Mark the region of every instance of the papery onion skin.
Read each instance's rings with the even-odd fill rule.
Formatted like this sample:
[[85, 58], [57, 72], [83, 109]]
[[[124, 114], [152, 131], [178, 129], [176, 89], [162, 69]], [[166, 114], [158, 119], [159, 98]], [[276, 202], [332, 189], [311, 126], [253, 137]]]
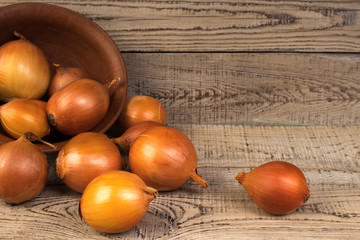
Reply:
[[137, 137], [147, 130], [151, 128], [156, 126], [160, 126], [161, 124], [156, 122], [150, 121], [143, 121], [145, 122], [140, 122], [132, 126], [125, 131], [121, 136], [117, 138], [113, 138], [112, 141], [118, 145], [124, 152], [128, 153], [130, 147]]
[[77, 80], [88, 78], [90, 76], [85, 71], [79, 68], [75, 67], [63, 67], [58, 64], [53, 64], [56, 68], [56, 72], [52, 79], [51, 80], [48, 89], [48, 95], [51, 97], [54, 93], [70, 83]]
[[46, 114], [45, 109], [31, 100], [23, 99], [16, 99], [1, 106], [0, 110], [1, 124], [3, 128], [10, 136], [14, 138], [18, 138], [22, 136], [25, 132], [30, 132], [34, 133], [37, 137], [43, 137], [49, 134], [50, 131], [50, 127], [48, 123]]
[[283, 161], [273, 161], [264, 164], [247, 173], [241, 172], [235, 177], [241, 185], [242, 184], [252, 199], [259, 207], [268, 212], [275, 215], [282, 215], [290, 213], [294, 211], [306, 202], [310, 195], [305, 176], [298, 167], [290, 163]]
[[165, 126], [167, 122], [167, 114], [165, 109], [163, 105], [156, 99], [152, 97], [148, 96], [140, 95], [128, 97], [125, 104], [124, 108], [116, 124], [124, 131], [137, 123], [144, 121], [152, 121], [157, 122]]
[[39, 99], [46, 93], [50, 80], [50, 68], [45, 55], [38, 47], [26, 39], [22, 38], [17, 40], [11, 41], [4, 44], [0, 47], [0, 100], [7, 102], [17, 98], [28, 99]]
[[165, 126], [158, 126], [149, 129], [140, 135], [133, 143], [130, 148], [129, 155], [129, 164], [131, 171], [138, 175], [149, 186], [155, 188], [159, 191], [171, 191], [180, 187], [190, 180], [194, 181], [200, 184], [201, 187], [205, 189], [208, 185], [207, 181], [199, 176], [197, 173], [197, 154], [194, 146], [188, 137], [183, 133], [177, 129]]
[[143, 219], [147, 212], [149, 204], [157, 195], [157, 190], [146, 186], [144, 182], [135, 174], [123, 171], [110, 171], [99, 176], [92, 181], [86, 188], [79, 202], [79, 214], [89, 225], [100, 232], [111, 233], [118, 233], [128, 231], [136, 225]]
[[46, 184], [48, 176], [48, 163], [45, 154], [40, 151], [36, 146], [29, 141], [26, 137], [23, 136], [15, 141], [5, 143], [0, 146], [0, 199], [2, 199], [6, 202], [12, 204], [16, 204], [24, 202], [34, 198], [40, 193]]
[[59, 153], [56, 162], [56, 169], [58, 177], [70, 188], [81, 193], [89, 183], [99, 175], [108, 171], [119, 170], [125, 168], [125, 162], [115, 144], [104, 134], [92, 132], [86, 132], [77, 135], [68, 141]]
[[109, 91], [103, 84], [91, 79], [80, 79], [69, 84], [55, 93], [48, 101], [46, 109], [49, 121], [58, 131], [66, 135], [74, 136], [80, 133], [88, 131], [95, 127], [104, 117], [108, 111], [110, 99], [109, 95]]

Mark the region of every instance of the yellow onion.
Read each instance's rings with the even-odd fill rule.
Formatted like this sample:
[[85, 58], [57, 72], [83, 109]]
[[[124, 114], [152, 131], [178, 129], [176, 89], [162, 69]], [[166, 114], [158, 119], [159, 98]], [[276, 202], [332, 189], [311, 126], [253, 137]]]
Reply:
[[149, 129], [136, 138], [130, 148], [129, 155], [129, 164], [131, 171], [143, 179], [147, 185], [155, 188], [159, 191], [170, 191], [178, 188], [190, 180], [197, 182], [202, 188], [206, 188], [208, 185], [207, 181], [197, 174], [197, 153], [192, 143], [188, 137], [180, 131], [171, 127], [161, 126], [157, 126]]
[[7, 102], [17, 98], [30, 99], [37, 99], [42, 97], [47, 90], [50, 80], [50, 70], [48, 62], [43, 52], [35, 45], [23, 37], [21, 34], [15, 33], [20, 39], [8, 42], [4, 44], [0, 47], [0, 99]]
[[[41, 140], [31, 133], [26, 133], [18, 139], [14, 141], [5, 143], [0, 146], [0, 199], [1, 199], [8, 203], [15, 204], [29, 200], [37, 196], [42, 190], [47, 182], [48, 172], [48, 163], [45, 154], [40, 151], [31, 141]], [[53, 147], [51, 144], [47, 144]]]
[[282, 161], [273, 161], [264, 164], [254, 169], [248, 173], [241, 172], [236, 176], [236, 180], [243, 186], [253, 200], [259, 207], [268, 212], [275, 215], [282, 215], [290, 213], [294, 211], [305, 203], [309, 197], [310, 194], [305, 177], [301, 170], [296, 166], [290, 163]]
[[43, 100], [35, 99], [30, 100], [34, 103], [35, 103], [43, 109], [44, 109], [45, 112], [46, 110], [46, 108], [47, 102]]
[[108, 171], [119, 170], [125, 168], [125, 162], [115, 144], [104, 134], [92, 132], [86, 132], [77, 135], [68, 141], [59, 153], [56, 162], [56, 169], [58, 177], [70, 188], [78, 192], [83, 192], [86, 186], [97, 176]]
[[3, 128], [8, 134], [14, 138], [18, 138], [27, 132], [31, 132], [39, 137], [43, 137], [49, 134], [50, 128], [48, 123], [46, 114], [45, 109], [36, 103], [32, 100], [22, 99], [16, 99], [1, 106], [0, 110], [1, 124]]
[[146, 186], [144, 182], [135, 174], [123, 171], [110, 171], [99, 176], [89, 183], [89, 184], [84, 191], [79, 203], [79, 214], [90, 226], [99, 231], [107, 233], [117, 233], [124, 232], [132, 228], [136, 225], [143, 219], [147, 212], [149, 204], [157, 195], [157, 190]]
[[125, 131], [121, 136], [117, 138], [113, 138], [112, 141], [118, 145], [121, 149], [127, 153], [128, 152], [131, 145], [139, 135], [140, 135], [147, 130], [151, 128], [156, 126], [160, 126], [161, 124], [151, 121], [143, 121], [145, 122], [140, 122], [132, 126]]
[[93, 128], [102, 120], [108, 111], [110, 98], [109, 95], [109, 89], [97, 81], [90, 79], [79, 79], [67, 85], [52, 95], [48, 101], [46, 109], [50, 124], [56, 128], [60, 132], [66, 135], [74, 135], [91, 130]]
[[53, 64], [56, 68], [56, 72], [52, 79], [51, 80], [49, 85], [48, 92], [49, 96], [52, 96], [54, 93], [70, 83], [77, 80], [87, 78], [89, 77], [87, 73], [83, 70], [79, 68], [75, 67], [63, 67], [59, 65], [61, 64]]
[[133, 125], [140, 122], [145, 121], [150, 121], [157, 122], [163, 125], [165, 125], [167, 121], [167, 117], [165, 109], [163, 105], [159, 101], [152, 97], [148, 96], [139, 95], [137, 96], [133, 96], [128, 98], [126, 102], [123, 110], [116, 124], [124, 131]]

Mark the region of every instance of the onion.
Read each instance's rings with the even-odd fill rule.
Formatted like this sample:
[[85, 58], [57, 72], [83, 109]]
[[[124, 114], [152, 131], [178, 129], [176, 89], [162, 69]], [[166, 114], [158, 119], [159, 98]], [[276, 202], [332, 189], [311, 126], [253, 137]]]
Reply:
[[32, 102], [37, 104], [39, 106], [45, 111], [46, 111], [46, 107], [47, 103], [46, 101], [37, 99], [33, 99], [32, 101], [31, 99]]
[[16, 99], [1, 106], [0, 111], [1, 120], [1, 124], [7, 133], [14, 138], [18, 138], [27, 132], [31, 132], [39, 137], [43, 137], [49, 134], [50, 128], [48, 123], [46, 114], [45, 109], [36, 103], [32, 100], [22, 99]]
[[46, 109], [48, 115], [48, 119], [51, 125], [55, 127], [61, 133], [72, 136], [84, 132], [88, 131], [95, 127], [104, 117], [108, 111], [110, 98], [109, 95], [109, 89], [97, 81], [90, 79], [80, 79], [69, 84], [52, 95], [48, 101]]
[[151, 128], [156, 126], [160, 126], [161, 124], [151, 121], [143, 121], [145, 122], [140, 122], [132, 126], [125, 131], [120, 137], [111, 139], [113, 142], [120, 146], [120, 148], [126, 152], [128, 152], [131, 145], [139, 135], [140, 135], [147, 130]]
[[264, 164], [254, 169], [248, 173], [241, 172], [235, 177], [241, 185], [242, 184], [252, 199], [259, 207], [268, 212], [275, 215], [282, 215], [290, 213], [294, 211], [306, 202], [310, 195], [306, 180], [304, 175], [300, 169], [294, 165], [290, 163], [282, 161], [273, 161]]
[[[30, 200], [38, 195], [42, 190], [47, 182], [48, 172], [48, 163], [45, 154], [40, 151], [31, 141], [42, 140], [30, 133], [27, 133], [15, 141], [5, 143], [0, 146], [0, 198], [8, 203], [15, 204]], [[52, 144], [47, 144], [54, 148], [55, 148]]]
[[124, 131], [133, 125], [140, 122], [145, 121], [150, 121], [157, 122], [161, 124], [165, 125], [167, 121], [167, 117], [165, 109], [163, 105], [156, 99], [149, 96], [144, 96], [141, 95], [137, 96], [129, 97], [126, 102], [123, 110], [116, 124]]
[[47, 90], [50, 80], [50, 70], [48, 62], [43, 52], [35, 45], [26, 39], [20, 33], [13, 33], [21, 39], [8, 42], [2, 45], [0, 49], [0, 99], [7, 102], [17, 98], [30, 99], [37, 99], [42, 97]]
[[155, 188], [160, 191], [170, 191], [178, 188], [190, 180], [197, 182], [202, 188], [206, 188], [208, 184], [206, 180], [200, 177], [197, 173], [197, 156], [195, 148], [189, 138], [184, 134], [178, 130], [170, 127], [162, 126], [156, 126], [158, 127], [153, 127], [141, 134], [133, 143], [130, 148], [129, 155], [129, 164], [131, 171], [139, 176], [147, 185]]
[[50, 83], [48, 90], [49, 97], [50, 95], [51, 97], [54, 93], [70, 83], [74, 81], [86, 78], [90, 77], [89, 76], [86, 72], [79, 68], [73, 67], [61, 67], [60, 64], [53, 64], [56, 68], [56, 72]]
[[114, 143], [104, 134], [92, 132], [85, 132], [78, 135], [69, 140], [59, 152], [56, 162], [56, 169], [58, 177], [70, 188], [78, 192], [83, 192], [86, 186], [96, 177], [104, 172], [123, 169], [125, 166], [125, 162], [122, 158], [119, 151]]
[[79, 214], [89, 225], [99, 231], [107, 233], [118, 233], [127, 231], [139, 223], [147, 213], [149, 204], [157, 195], [157, 190], [146, 186], [144, 182], [135, 174], [123, 171], [110, 171], [99, 176], [92, 181], [86, 188], [80, 200], [79, 207]]

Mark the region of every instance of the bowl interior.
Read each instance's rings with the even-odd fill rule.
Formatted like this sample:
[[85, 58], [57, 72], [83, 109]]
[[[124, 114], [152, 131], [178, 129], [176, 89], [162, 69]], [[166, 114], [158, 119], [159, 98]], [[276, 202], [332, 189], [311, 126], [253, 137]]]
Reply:
[[[125, 65], [122, 57], [117, 47], [107, 33], [101, 29], [98, 25], [84, 16], [78, 13], [68, 9], [53, 5], [40, 3], [19, 3], [0, 8], [0, 45], [6, 42], [17, 39], [12, 32], [17, 31], [23, 35], [42, 50], [48, 59], [50, 65], [57, 63], [64, 67], [78, 67], [88, 72], [93, 79], [103, 83], [110, 81], [115, 78], [120, 77], [121, 81], [111, 96], [110, 105], [108, 112], [102, 121], [91, 131], [105, 133], [112, 125], [118, 117], [125, 103], [127, 91], [127, 74]], [[56, 146], [58, 150], [54, 150], [43, 144], [37, 143], [41, 150], [46, 153], [57, 152], [71, 137], [57, 134], [51, 138], [50, 142]], [[0, 144], [13, 140], [4, 133], [4, 131], [0, 131]], [[51, 67], [53, 75], [56, 68]], [[44, 100], [47, 100], [47, 96], [44, 96]]]

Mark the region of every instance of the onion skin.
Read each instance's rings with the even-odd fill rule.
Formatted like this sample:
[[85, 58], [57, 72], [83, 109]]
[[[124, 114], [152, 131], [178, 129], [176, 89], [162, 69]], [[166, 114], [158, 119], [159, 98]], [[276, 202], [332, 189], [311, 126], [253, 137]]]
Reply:
[[282, 215], [290, 213], [294, 211], [306, 202], [310, 195], [306, 180], [304, 175], [300, 169], [294, 165], [290, 163], [282, 161], [273, 161], [264, 164], [254, 169], [248, 173], [241, 172], [236, 176], [236, 180], [243, 186], [253, 200], [259, 207], [268, 212], [275, 215]]
[[145, 122], [140, 122], [132, 126], [125, 131], [121, 136], [117, 138], [113, 138], [112, 141], [118, 145], [121, 149], [127, 153], [128, 153], [130, 147], [137, 137], [147, 130], [151, 128], [156, 126], [160, 126], [161, 124], [156, 122], [150, 121], [143, 121]]
[[55, 93], [48, 101], [46, 108], [49, 122], [53, 126], [60, 132], [66, 135], [74, 136], [80, 133], [88, 131], [95, 127], [104, 117], [108, 111], [110, 99], [109, 96], [109, 91], [103, 84], [91, 79], [80, 79], [69, 84]]
[[48, 94], [50, 97], [56, 92], [65, 86], [74, 81], [86, 78], [90, 77], [89, 76], [86, 72], [79, 68], [73, 67], [62, 67], [58, 64], [53, 64], [56, 68], [56, 72], [52, 79], [51, 80], [48, 89]]
[[19, 39], [5, 43], [0, 48], [0, 100], [7, 102], [17, 98], [26, 99], [39, 99], [46, 93], [50, 80], [50, 68], [47, 60], [43, 52], [35, 45], [19, 34], [16, 34], [22, 37]]
[[117, 121], [117, 125], [124, 131], [137, 123], [145, 121], [151, 121], [156, 122], [165, 126], [167, 121], [167, 116], [166, 111], [163, 105], [156, 99], [149, 96], [137, 95], [139, 96], [133, 96], [128, 98], [126, 102], [123, 110], [118, 120]]
[[64, 147], [59, 152], [56, 162], [56, 169], [58, 177], [70, 188], [81, 193], [92, 180], [101, 174], [108, 171], [119, 170], [125, 168], [125, 162], [115, 144], [104, 134], [92, 132], [86, 132], [77, 135], [68, 141]]
[[1, 106], [0, 110], [1, 120], [1, 124], [6, 132], [13, 138], [17, 138], [21, 137], [24, 133], [29, 132], [33, 133], [39, 137], [44, 137], [50, 133], [50, 127], [48, 123], [46, 114], [45, 109], [31, 100], [23, 99], [16, 99]]
[[38, 148], [27, 139], [26, 135], [24, 135], [15, 141], [5, 143], [0, 146], [0, 198], [6, 202], [12, 204], [16, 204], [24, 202], [34, 198], [41, 192], [47, 182], [48, 174], [48, 163], [45, 154], [41, 152]]
[[30, 101], [32, 101], [32, 102], [37, 104], [38, 105], [45, 111], [46, 111], [46, 107], [47, 103], [46, 101], [37, 99], [34, 99]]
[[110, 171], [99, 176], [92, 181], [86, 188], [79, 202], [79, 215], [92, 227], [100, 232], [111, 233], [118, 233], [128, 231], [140, 222], [146, 214], [148, 209], [149, 204], [157, 195], [157, 190], [146, 186], [144, 182], [135, 174], [123, 171]]
[[153, 127], [141, 134], [133, 143], [130, 148], [129, 155], [129, 164], [131, 171], [139, 176], [149, 186], [155, 188], [159, 191], [171, 191], [180, 187], [190, 180], [194, 181], [200, 184], [201, 187], [205, 189], [208, 185], [207, 181], [199, 176], [197, 173], [197, 156], [195, 148], [189, 138], [184, 134], [178, 130], [170, 127], [162, 126], [156, 126], [158, 127]]

